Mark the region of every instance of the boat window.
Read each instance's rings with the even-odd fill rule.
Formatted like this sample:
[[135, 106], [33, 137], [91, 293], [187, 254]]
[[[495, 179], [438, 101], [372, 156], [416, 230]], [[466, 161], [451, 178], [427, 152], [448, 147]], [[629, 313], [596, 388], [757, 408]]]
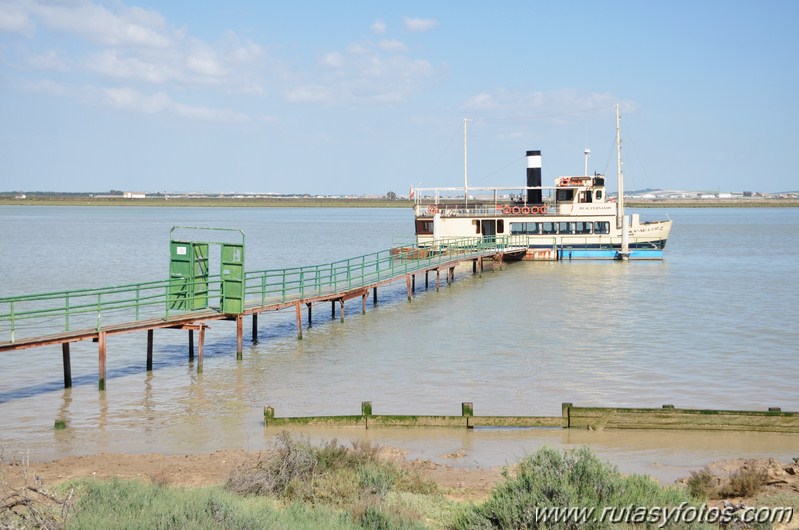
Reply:
[[474, 220], [472, 221], [475, 226], [475, 232], [476, 234], [480, 234], [481, 232], [481, 224], [479, 220]]
[[574, 223], [575, 227], [575, 234], [590, 234], [592, 230], [592, 222], [578, 222]]
[[560, 234], [567, 234], [572, 233], [571, 227], [571, 223], [567, 222], [561, 222], [559, 223], [558, 224], [558, 230]]
[[416, 235], [433, 235], [433, 220], [416, 220]]
[[599, 234], [609, 234], [610, 230], [610, 223], [607, 221], [598, 221], [594, 223], [594, 233]]
[[558, 189], [556, 195], [556, 200], [559, 202], [572, 202], [574, 195], [574, 189]]
[[540, 224], [542, 224], [542, 233], [545, 234], [556, 234], [557, 232], [557, 223], [545, 222]]
[[541, 225], [545, 223], [532, 222], [527, 223], [510, 223], [511, 230], [511, 234], [540, 234]]
[[602, 191], [600, 190], [597, 190], [595, 193], [597, 201], [598, 200], [602, 199]]
[[497, 226], [496, 233], [499, 234], [505, 233], [504, 223], [504, 219], [501, 219], [497, 220]]

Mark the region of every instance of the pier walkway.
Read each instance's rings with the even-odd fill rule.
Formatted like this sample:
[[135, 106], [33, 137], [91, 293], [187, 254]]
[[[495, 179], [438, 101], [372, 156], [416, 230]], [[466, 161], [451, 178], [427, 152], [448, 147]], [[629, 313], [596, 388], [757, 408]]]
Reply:
[[91, 289], [75, 290], [0, 298], [0, 352], [61, 344], [62, 348], [65, 387], [71, 386], [70, 342], [90, 340], [98, 343], [99, 388], [104, 391], [106, 376], [106, 336], [147, 330], [147, 370], [152, 370], [153, 330], [166, 328], [189, 330], [189, 358], [194, 359], [194, 331], [198, 331], [197, 370], [202, 371], [204, 332], [211, 320], [235, 320], [237, 332], [237, 358], [242, 359], [243, 317], [252, 316], [252, 341], [257, 343], [258, 313], [295, 308], [298, 339], [302, 339], [302, 306], [305, 305], [309, 324], [314, 303], [330, 302], [333, 319], [338, 305], [343, 323], [345, 300], [360, 298], [363, 314], [370, 291], [376, 304], [378, 287], [406, 279], [408, 301], [416, 289], [417, 276], [424, 275], [425, 288], [429, 286], [430, 274], [435, 273], [435, 287], [439, 288], [443, 271], [447, 284], [454, 280], [454, 270], [459, 263], [471, 261], [473, 274], [481, 274], [486, 258], [494, 264], [525, 253], [526, 245], [510, 236], [489, 238], [442, 239], [425, 247], [411, 244], [327, 264], [302, 267], [244, 272], [242, 256], [240, 274], [235, 274], [236, 264], [227, 266], [223, 247], [221, 275], [207, 275], [207, 247], [190, 246], [189, 253], [203, 251], [205, 256], [189, 264], [190, 268], [204, 267], [204, 274], [182, 278], [174, 276], [167, 280]]

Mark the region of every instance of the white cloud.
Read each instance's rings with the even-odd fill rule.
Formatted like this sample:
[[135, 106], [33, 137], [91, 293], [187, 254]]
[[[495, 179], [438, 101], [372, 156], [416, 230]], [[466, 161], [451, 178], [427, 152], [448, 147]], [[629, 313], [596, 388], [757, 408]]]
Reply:
[[386, 33], [387, 29], [387, 24], [381, 20], [377, 20], [372, 24], [371, 29], [374, 34], [381, 35]]
[[113, 4], [118, 8], [113, 12], [103, 6], [87, 2], [47, 4], [43, 2], [34, 2], [31, 12], [45, 27], [79, 35], [88, 40], [107, 45], [133, 45], [160, 48], [165, 48], [171, 44], [173, 38], [168, 33], [164, 19], [158, 12], [135, 7], [128, 7], [121, 4]]
[[404, 23], [407, 30], [414, 32], [425, 32], [430, 30], [438, 26], [438, 21], [435, 19], [428, 19], [416, 18], [404, 17]]
[[30, 56], [26, 61], [29, 67], [39, 70], [58, 71], [65, 72], [70, 70], [71, 63], [65, 52], [58, 50], [48, 50], [48, 51]]
[[213, 77], [219, 77], [225, 75], [226, 71], [221, 64], [214, 49], [207, 45], [203, 44], [195, 44], [193, 47], [186, 60], [186, 64], [189, 70], [202, 76]]
[[343, 55], [339, 52], [332, 52], [325, 54], [322, 60], [322, 64], [331, 67], [336, 68], [340, 68], [344, 66], [344, 60]]
[[185, 118], [207, 121], [226, 122], [242, 122], [249, 121], [248, 117], [244, 114], [224, 109], [216, 109], [203, 106], [193, 106], [173, 101], [165, 92], [159, 92], [149, 95], [143, 94], [131, 88], [124, 87], [122, 88], [108, 88], [101, 91], [105, 104], [124, 110], [149, 114], [164, 113], [172, 113]]
[[464, 105], [465, 108], [475, 110], [479, 110], [494, 109], [499, 107], [499, 105], [491, 94], [485, 93], [480, 93], [468, 99]]
[[11, 2], [0, 3], [0, 32], [5, 32], [18, 33], [29, 36], [33, 34], [34, 30], [34, 24], [29, 15], [24, 4]]
[[302, 103], [329, 104], [335, 101], [335, 99], [327, 87], [319, 85], [306, 85], [304, 86], [298, 86], [290, 89], [285, 92], [285, 97], [288, 102], [293, 103]]
[[379, 48], [385, 51], [394, 52], [396, 53], [400, 52], [404, 52], [407, 50], [407, 46], [403, 42], [396, 40], [381, 40], [378, 44]]
[[114, 78], [130, 79], [157, 84], [161, 84], [178, 79], [182, 76], [178, 69], [161, 60], [151, 60], [146, 58], [121, 56], [120, 52], [110, 49], [87, 58], [84, 65], [90, 70]]

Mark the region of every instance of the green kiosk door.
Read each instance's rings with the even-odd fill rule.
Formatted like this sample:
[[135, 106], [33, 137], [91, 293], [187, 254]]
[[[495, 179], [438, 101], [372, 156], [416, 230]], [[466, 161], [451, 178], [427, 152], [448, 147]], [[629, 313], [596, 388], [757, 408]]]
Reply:
[[242, 244], [233, 244], [223, 243], [221, 250], [221, 267], [222, 289], [221, 307], [224, 314], [240, 314], [244, 308], [244, 248]]
[[170, 241], [170, 283], [168, 304], [170, 309], [183, 310], [201, 309], [207, 307], [208, 277], [208, 244], [176, 241]]

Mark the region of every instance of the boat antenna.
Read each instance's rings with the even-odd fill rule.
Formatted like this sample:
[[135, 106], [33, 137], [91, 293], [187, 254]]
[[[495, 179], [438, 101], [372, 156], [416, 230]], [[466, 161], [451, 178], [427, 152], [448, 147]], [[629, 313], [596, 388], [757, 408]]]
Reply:
[[617, 229], [622, 230], [622, 240], [621, 253], [626, 256], [629, 252], [628, 243], [628, 233], [626, 221], [624, 214], [624, 193], [622, 161], [621, 151], [620, 118], [620, 106], [616, 103], [616, 132], [617, 154], [617, 168], [618, 186], [617, 209]]
[[464, 191], [465, 207], [469, 208], [468, 207], [468, 168], [467, 145], [467, 125], [470, 120], [468, 118], [464, 118]]

